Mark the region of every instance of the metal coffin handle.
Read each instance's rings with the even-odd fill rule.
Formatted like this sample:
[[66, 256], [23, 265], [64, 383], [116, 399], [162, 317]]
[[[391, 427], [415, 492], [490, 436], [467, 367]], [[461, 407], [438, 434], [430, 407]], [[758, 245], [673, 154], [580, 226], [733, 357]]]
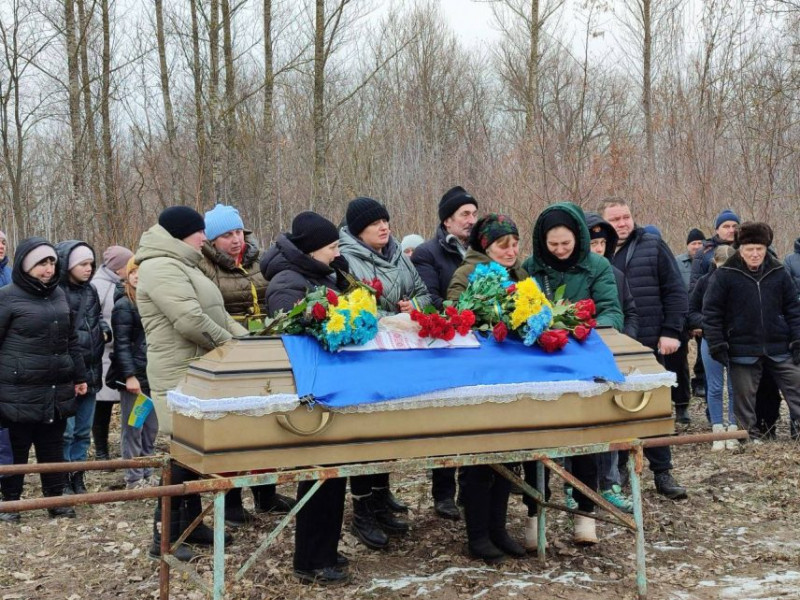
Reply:
[[614, 402], [620, 409], [629, 413], [636, 413], [641, 411], [649, 404], [653, 394], [650, 390], [643, 393], [640, 403], [635, 408], [628, 408], [624, 403], [622, 393], [614, 394], [613, 399]]
[[320, 423], [314, 429], [303, 430], [292, 424], [288, 415], [277, 415], [277, 423], [284, 429], [289, 432], [299, 436], [312, 436], [321, 433], [330, 426], [333, 420], [333, 413], [325, 411], [321, 413]]

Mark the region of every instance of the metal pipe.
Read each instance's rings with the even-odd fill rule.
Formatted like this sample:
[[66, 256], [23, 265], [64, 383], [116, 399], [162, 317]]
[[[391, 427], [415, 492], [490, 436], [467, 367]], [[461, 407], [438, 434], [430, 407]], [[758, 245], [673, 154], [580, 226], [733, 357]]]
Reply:
[[5, 465], [0, 465], [0, 477], [10, 475], [21, 475], [37, 473], [53, 473], [83, 471], [112, 470], [148, 467], [161, 467], [170, 460], [169, 455], [159, 455], [157, 456], [142, 457], [130, 459], [119, 459], [99, 461], [62, 462], [54, 463], [32, 463]]
[[[161, 497], [161, 526], [160, 549], [161, 557], [159, 575], [159, 580], [160, 600], [169, 600], [170, 589], [170, 564], [166, 559], [171, 557], [170, 553], [169, 535], [171, 524], [171, 497], [166, 495]], [[171, 487], [172, 471], [171, 464], [168, 460], [162, 471], [161, 487]], [[158, 526], [154, 522], [154, 527]]]
[[[543, 504], [537, 507], [537, 522], [538, 528], [537, 553], [539, 561], [544, 565], [546, 561], [546, 510]], [[545, 468], [543, 462], [539, 461], [536, 464], [536, 475], [538, 492], [542, 498], [546, 499], [546, 489]]]
[[645, 600], [647, 594], [646, 561], [644, 532], [643, 515], [641, 496], [641, 475], [643, 467], [643, 450], [642, 446], [636, 446], [628, 456], [628, 467], [633, 503], [636, 543], [636, 577], [639, 600]]

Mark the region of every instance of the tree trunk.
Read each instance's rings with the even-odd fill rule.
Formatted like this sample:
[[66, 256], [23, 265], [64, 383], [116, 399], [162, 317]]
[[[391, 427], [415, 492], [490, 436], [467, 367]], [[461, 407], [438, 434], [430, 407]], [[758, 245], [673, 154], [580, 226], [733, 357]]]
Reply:
[[223, 57], [225, 72], [225, 81], [224, 104], [222, 108], [225, 131], [225, 151], [224, 172], [223, 176], [225, 197], [231, 197], [234, 185], [239, 181], [237, 165], [239, 164], [236, 155], [235, 81], [234, 62], [233, 58], [231, 13], [229, 0], [221, 0], [221, 6], [223, 37]]
[[219, 82], [219, 0], [210, 0], [209, 31], [209, 56], [210, 60], [209, 99], [210, 136], [212, 166], [212, 174], [213, 202], [220, 202], [224, 198], [222, 163], [220, 121]]
[[196, 204], [202, 204], [205, 195], [208, 191], [207, 180], [205, 130], [205, 117], [203, 107], [203, 92], [198, 19], [197, 14], [197, 0], [189, 0], [192, 32], [192, 71], [194, 86], [195, 126], [195, 133], [198, 152], [198, 166], [196, 200]]
[[122, 233], [119, 229], [118, 224], [124, 216], [120, 214], [115, 187], [114, 176], [114, 162], [111, 138], [110, 103], [111, 69], [110, 30], [109, 0], [101, 0], [103, 40], [102, 63], [102, 81], [101, 104], [102, 135], [105, 201], [108, 231], [112, 236], [111, 241], [119, 240]]
[[325, 0], [316, 0], [315, 31], [313, 101], [314, 157], [314, 167], [313, 171], [314, 183], [313, 201], [318, 205], [324, 205], [326, 196], [326, 128], [324, 94], [325, 90]]
[[[274, 139], [273, 102], [274, 86], [274, 72], [272, 38], [272, 0], [263, 0], [264, 66], [265, 70], [264, 81], [263, 117], [264, 168], [263, 195], [259, 218], [265, 213], [270, 216], [270, 225], [272, 225], [273, 205], [276, 213], [278, 225], [282, 227], [283, 223], [282, 214], [282, 207], [279, 201], [275, 204], [274, 189], [275, 184]], [[261, 233], [267, 235], [262, 226]]]
[[86, 134], [84, 139], [85, 145], [88, 149], [90, 161], [89, 165], [90, 173], [91, 209], [105, 215], [106, 209], [103, 203], [100, 180], [100, 163], [95, 124], [88, 56], [89, 35], [92, 13], [87, 14], [85, 7], [85, 0], [77, 0], [78, 16], [81, 34], [79, 42], [81, 81], [86, 129]]
[[540, 32], [539, 13], [539, 0], [531, 0], [531, 7], [529, 39], [530, 43], [528, 62], [528, 67], [525, 106], [525, 122], [526, 142], [532, 145], [534, 138], [534, 131], [536, 119], [536, 108], [538, 99], [539, 79], [539, 36]]
[[645, 120], [645, 130], [648, 167], [651, 169], [655, 166], [655, 157], [653, 123], [652, 108], [652, 67], [651, 63], [652, 57], [652, 8], [651, 4], [652, 0], [642, 0], [643, 38], [643, 96], [642, 101]]
[[[173, 107], [171, 102], [169, 76], [166, 55], [166, 45], [163, 20], [163, 0], [154, 0], [156, 21], [156, 26], [157, 48], [159, 60], [160, 82], [163, 106], [164, 106], [166, 130], [170, 153], [174, 155], [174, 150], [176, 135], [176, 128]], [[193, 25], [196, 20], [196, 14], [194, 14]]]
[[72, 186], [70, 193], [71, 206], [77, 208], [82, 197], [82, 152], [81, 137], [82, 127], [80, 109], [80, 90], [77, 40], [74, 7], [74, 0], [64, 0], [66, 45], [68, 73], [68, 98], [70, 127], [72, 140], [71, 163]]

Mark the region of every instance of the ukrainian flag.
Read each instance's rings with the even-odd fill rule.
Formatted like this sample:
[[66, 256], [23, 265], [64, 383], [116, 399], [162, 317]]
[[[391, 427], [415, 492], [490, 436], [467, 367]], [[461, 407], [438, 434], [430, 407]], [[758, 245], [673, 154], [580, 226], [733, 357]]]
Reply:
[[141, 428], [150, 413], [154, 407], [152, 399], [142, 393], [139, 393], [135, 401], [128, 419], [128, 425], [135, 428]]

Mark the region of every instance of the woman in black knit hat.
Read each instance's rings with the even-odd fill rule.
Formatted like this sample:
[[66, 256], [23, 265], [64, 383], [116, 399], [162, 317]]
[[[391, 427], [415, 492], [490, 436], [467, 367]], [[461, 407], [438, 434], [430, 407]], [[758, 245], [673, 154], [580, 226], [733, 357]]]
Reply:
[[340, 230], [340, 245], [342, 254], [347, 259], [351, 272], [357, 279], [366, 280], [380, 279], [383, 289], [378, 302], [378, 309], [385, 314], [393, 314], [401, 312], [410, 312], [415, 308], [420, 310], [431, 302], [427, 288], [409, 258], [402, 251], [400, 245], [391, 234], [389, 214], [385, 206], [372, 198], [360, 197], [349, 202], [346, 214], [346, 226]]
[[[339, 233], [333, 223], [316, 213], [308, 211], [298, 214], [293, 221], [291, 233], [281, 234], [274, 245], [268, 250], [261, 262], [262, 273], [269, 282], [266, 293], [266, 308], [271, 315], [280, 310], [288, 311], [310, 291], [319, 286], [324, 286], [342, 293], [347, 289], [347, 263], [341, 257], [339, 251]], [[347, 559], [337, 551], [343, 521], [346, 478], [327, 479], [297, 515], [293, 566], [295, 575], [305, 583], [331, 584], [344, 583], [350, 578], [346, 570]], [[301, 499], [312, 487], [314, 481], [303, 481], [298, 484], [297, 500]]]

